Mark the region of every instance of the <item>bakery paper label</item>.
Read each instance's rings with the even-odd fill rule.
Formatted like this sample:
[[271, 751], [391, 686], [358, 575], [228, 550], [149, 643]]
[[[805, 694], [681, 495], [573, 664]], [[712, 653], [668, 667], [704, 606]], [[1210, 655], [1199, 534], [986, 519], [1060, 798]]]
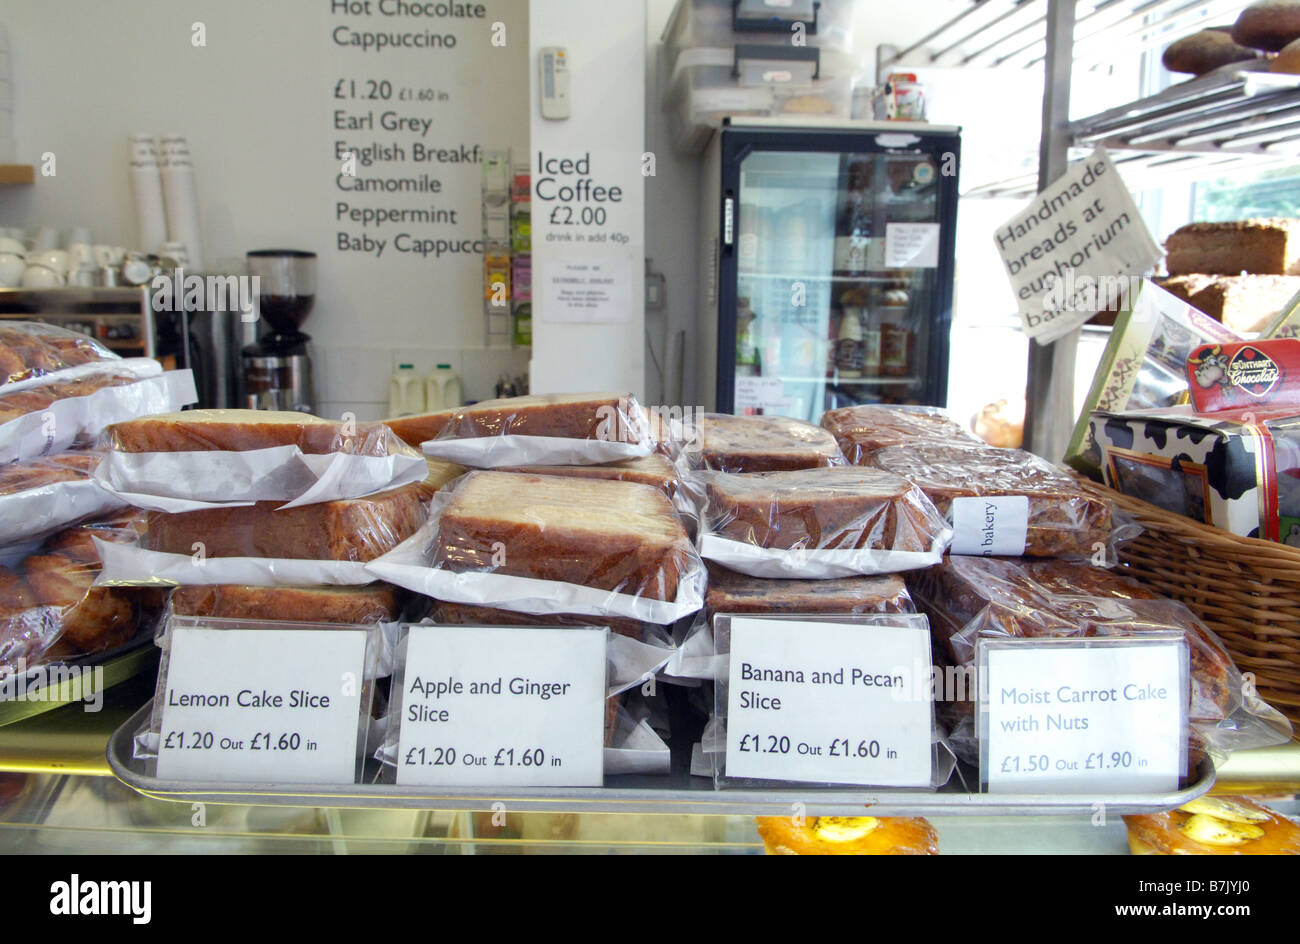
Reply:
[[855, 624], [776, 619], [731, 618], [726, 705], [726, 775], [731, 778], [885, 786], [930, 786], [932, 778], [930, 664], [930, 635], [922, 620], [916, 625]]
[[276, 629], [262, 623], [256, 628], [215, 628], [195, 619], [168, 628], [166, 672], [160, 678], [154, 703], [158, 721], [157, 777], [164, 780], [189, 781], [348, 784], [356, 783], [363, 743], [361, 719], [368, 712], [370, 687], [364, 684], [369, 630], [336, 627]]
[[1026, 545], [1029, 500], [1027, 496], [991, 496], [987, 497], [959, 497], [952, 500], [953, 536], [951, 550], [953, 554], [980, 556], [1022, 556]]
[[393, 685], [400, 690], [400, 733], [396, 759], [398, 784], [476, 786], [601, 786], [603, 782], [607, 629], [447, 626], [411, 626], [407, 642], [404, 670]]
[[980, 677], [979, 721], [982, 781], [990, 793], [1038, 793], [1089, 794], [1150, 793], [1176, 789], [1186, 767], [1188, 686], [1188, 649], [1181, 633], [1168, 632], [1158, 639], [1054, 640], [980, 640], [977, 655]]

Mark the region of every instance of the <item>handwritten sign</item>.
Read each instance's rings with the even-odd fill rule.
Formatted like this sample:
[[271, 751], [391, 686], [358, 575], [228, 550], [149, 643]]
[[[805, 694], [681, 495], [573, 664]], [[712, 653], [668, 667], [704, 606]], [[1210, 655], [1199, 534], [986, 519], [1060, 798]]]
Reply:
[[1012, 283], [1025, 333], [1040, 343], [1050, 343], [1082, 325], [1097, 312], [1117, 306], [1137, 279], [1161, 258], [1162, 252], [1149, 233], [1133, 200], [1104, 149], [1099, 148], [1035, 197], [1030, 206], [998, 229], [995, 238]]

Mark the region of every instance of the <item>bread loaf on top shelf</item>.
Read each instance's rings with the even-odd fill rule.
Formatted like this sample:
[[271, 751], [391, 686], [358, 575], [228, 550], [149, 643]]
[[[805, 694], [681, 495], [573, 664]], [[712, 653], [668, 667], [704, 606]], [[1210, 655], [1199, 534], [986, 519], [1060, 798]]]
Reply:
[[1176, 230], [1166, 240], [1166, 267], [1171, 276], [1194, 274], [1235, 275], [1243, 273], [1270, 275], [1300, 275], [1300, 220], [1285, 218], [1260, 218], [1229, 222], [1207, 222], [1191, 223]]

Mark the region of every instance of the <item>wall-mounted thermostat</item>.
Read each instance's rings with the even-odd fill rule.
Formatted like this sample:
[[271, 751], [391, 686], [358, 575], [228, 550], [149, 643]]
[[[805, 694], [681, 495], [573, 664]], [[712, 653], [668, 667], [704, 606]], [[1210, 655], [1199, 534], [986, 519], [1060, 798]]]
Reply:
[[562, 47], [542, 47], [539, 51], [541, 114], [545, 119], [566, 119], [570, 117], [570, 88], [566, 49]]

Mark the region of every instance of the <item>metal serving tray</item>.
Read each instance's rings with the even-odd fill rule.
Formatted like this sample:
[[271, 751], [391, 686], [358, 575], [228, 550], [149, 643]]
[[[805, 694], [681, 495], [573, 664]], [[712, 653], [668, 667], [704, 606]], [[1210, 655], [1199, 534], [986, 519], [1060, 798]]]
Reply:
[[[370, 783], [334, 787], [320, 784], [191, 782], [161, 780], [144, 773], [144, 763], [133, 758], [134, 734], [148, 721], [152, 703], [148, 703], [113, 733], [106, 754], [113, 773], [124, 783], [143, 794], [157, 799], [190, 802], [327, 807], [489, 811], [498, 803], [513, 812], [618, 813], [746, 815], [787, 815], [796, 809], [801, 815], [826, 816], [880, 815], [899, 816], [946, 815], [1093, 814], [1101, 803], [1108, 814], [1148, 813], [1174, 808], [1201, 796], [1213, 786], [1215, 774], [1209, 759], [1202, 762], [1196, 782], [1176, 791], [1157, 794], [1083, 795], [1026, 795], [966, 793], [956, 777], [938, 791], [886, 788], [844, 789], [790, 786], [714, 789], [711, 779], [676, 772], [666, 777], [626, 775], [606, 777], [606, 787], [540, 788], [447, 788]], [[368, 779], [378, 773], [374, 764], [367, 767]]]

